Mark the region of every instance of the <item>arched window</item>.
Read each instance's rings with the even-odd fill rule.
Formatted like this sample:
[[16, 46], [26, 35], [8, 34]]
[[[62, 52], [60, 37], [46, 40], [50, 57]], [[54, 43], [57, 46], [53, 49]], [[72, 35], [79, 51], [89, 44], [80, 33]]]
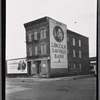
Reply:
[[45, 39], [46, 37], [46, 30], [47, 32], [46, 28], [41, 28], [40, 31], [40, 39]]
[[28, 34], [28, 41], [31, 42], [32, 40], [32, 36], [31, 32], [29, 33]]
[[36, 30], [35, 32], [34, 30], [34, 40], [37, 40], [38, 38], [38, 36], [36, 35], [38, 35]]

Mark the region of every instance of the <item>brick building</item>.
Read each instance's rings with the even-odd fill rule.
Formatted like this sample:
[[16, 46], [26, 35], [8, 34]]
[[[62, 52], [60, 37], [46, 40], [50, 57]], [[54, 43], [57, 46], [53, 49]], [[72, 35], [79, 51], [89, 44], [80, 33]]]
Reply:
[[50, 77], [55, 76], [62, 76], [80, 74], [86, 74], [88, 73], [89, 65], [89, 51], [88, 38], [84, 36], [78, 34], [72, 31], [68, 30], [66, 25], [60, 22], [54, 20], [48, 17], [45, 17], [38, 19], [24, 24], [24, 25], [26, 32], [26, 43], [27, 59], [28, 73], [30, 76], [34, 75], [38, 75]]
[[68, 30], [67, 31], [67, 42], [68, 48], [67, 46], [68, 52], [68, 70], [69, 74], [73, 75], [78, 74], [88, 74], [89, 72], [89, 39], [86, 37], [75, 32]]

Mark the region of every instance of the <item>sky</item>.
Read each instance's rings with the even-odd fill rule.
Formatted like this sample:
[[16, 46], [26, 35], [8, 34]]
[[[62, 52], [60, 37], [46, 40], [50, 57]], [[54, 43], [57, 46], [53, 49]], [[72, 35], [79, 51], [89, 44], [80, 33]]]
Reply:
[[6, 0], [6, 57], [7, 61], [9, 59], [21, 58], [26, 57], [26, 51], [25, 34], [25, 29], [23, 24], [37, 19], [45, 16], [49, 16], [50, 17], [67, 25], [67, 29], [71, 30], [85, 36], [89, 38], [89, 57], [93, 57], [96, 56], [96, 45], [97, 38], [96, 40], [97, 32], [96, 33], [97, 25], [97, 0]]

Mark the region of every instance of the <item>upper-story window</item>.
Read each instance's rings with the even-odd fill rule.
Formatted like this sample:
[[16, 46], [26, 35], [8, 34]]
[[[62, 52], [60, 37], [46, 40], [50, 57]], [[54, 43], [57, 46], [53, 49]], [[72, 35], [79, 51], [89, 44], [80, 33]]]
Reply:
[[35, 46], [35, 55], [38, 55], [38, 46]]
[[41, 55], [43, 55], [43, 45], [41, 45]]
[[37, 40], [38, 39], [38, 35], [37, 31], [34, 31], [34, 40]]
[[67, 41], [69, 41], [69, 37], [67, 37]]
[[41, 47], [41, 55], [46, 54], [47, 54], [47, 45], [46, 44], [42, 44]]
[[76, 69], [76, 63], [73, 63], [73, 69]]
[[82, 67], [82, 63], [79, 63], [79, 68], [81, 71]]
[[29, 56], [32, 56], [32, 47], [29, 47], [29, 52], [28, 50]]
[[28, 33], [28, 41], [31, 42], [32, 40], [32, 34], [30, 33]]
[[77, 51], [73, 50], [73, 57], [76, 57], [76, 52]]
[[81, 58], [82, 54], [81, 55], [81, 51], [79, 51], [79, 58]]
[[79, 47], [81, 47], [81, 40], [79, 40]]
[[75, 38], [73, 38], [73, 46], [75, 46]]
[[45, 39], [46, 37], [46, 28], [42, 28], [40, 31], [40, 39]]
[[67, 53], [69, 54], [69, 49], [67, 49]]
[[47, 54], [47, 46], [48, 45], [44, 44], [44, 54]]

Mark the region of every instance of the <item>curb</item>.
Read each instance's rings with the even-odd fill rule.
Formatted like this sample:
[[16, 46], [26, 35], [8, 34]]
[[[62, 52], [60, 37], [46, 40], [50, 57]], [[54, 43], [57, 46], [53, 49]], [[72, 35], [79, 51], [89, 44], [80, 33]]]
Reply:
[[6, 81], [15, 82], [46, 82], [53, 81], [57, 81], [70, 80], [83, 79], [83, 78], [94, 77], [94, 75], [83, 75], [79, 76], [73, 76], [67, 77], [53, 78], [47, 78], [49, 79], [45, 78], [6, 78]]

